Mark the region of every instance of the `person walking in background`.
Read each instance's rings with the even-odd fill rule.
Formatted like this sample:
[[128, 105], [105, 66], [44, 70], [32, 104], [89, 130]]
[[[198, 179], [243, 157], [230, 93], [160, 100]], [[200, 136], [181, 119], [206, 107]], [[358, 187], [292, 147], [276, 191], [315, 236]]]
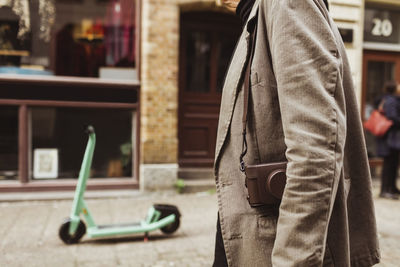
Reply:
[[[353, 80], [342, 39], [338, 29], [331, 17], [323, 0], [219, 0], [240, 15], [243, 23], [243, 30], [228, 70], [223, 88], [216, 147], [215, 170], [219, 217], [219, 227], [216, 235], [217, 245], [214, 266], [250, 266], [254, 267], [287, 266], [349, 266], [368, 267], [380, 262], [380, 257], [371, 187], [371, 179], [362, 124], [353, 85]], [[244, 161], [247, 166], [280, 162], [287, 162], [286, 177], [286, 186], [280, 203], [251, 207], [247, 198], [249, 192], [245, 185], [245, 175], [238, 159], [247, 151]]]
[[379, 157], [383, 157], [383, 165], [381, 177], [381, 188], [380, 197], [391, 199], [399, 199], [400, 192], [396, 186], [396, 180], [398, 172], [399, 163], [400, 147], [400, 86], [394, 81], [389, 81], [384, 86], [384, 90], [385, 94], [378, 103], [378, 106], [382, 107], [383, 113], [389, 120], [393, 121], [393, 125], [383, 137], [377, 138], [377, 154]]

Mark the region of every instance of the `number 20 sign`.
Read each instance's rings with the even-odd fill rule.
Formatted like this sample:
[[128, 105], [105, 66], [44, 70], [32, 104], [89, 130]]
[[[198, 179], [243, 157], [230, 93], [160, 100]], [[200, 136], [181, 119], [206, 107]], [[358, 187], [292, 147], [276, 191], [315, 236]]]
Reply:
[[375, 36], [381, 36], [388, 37], [392, 35], [393, 31], [393, 25], [391, 21], [387, 19], [383, 19], [375, 18], [373, 20], [374, 25], [371, 33]]

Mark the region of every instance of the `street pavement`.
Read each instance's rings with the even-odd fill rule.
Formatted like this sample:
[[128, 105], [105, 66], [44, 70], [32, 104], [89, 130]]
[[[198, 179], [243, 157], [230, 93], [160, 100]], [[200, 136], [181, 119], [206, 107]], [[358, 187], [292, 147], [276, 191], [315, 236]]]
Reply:
[[[120, 197], [115, 194], [104, 199], [98, 198], [87, 199], [87, 204], [97, 224], [120, 223], [143, 220], [149, 207], [154, 203], [164, 203], [177, 205], [182, 213], [181, 226], [176, 233], [170, 236], [165, 235], [158, 231], [150, 233], [149, 241], [145, 242], [142, 235], [130, 236], [108, 239], [90, 239], [85, 235], [79, 244], [72, 245], [65, 245], [58, 237], [58, 229], [64, 218], [70, 214], [72, 200], [60, 200], [8, 202], [4, 200], [0, 203], [0, 267], [27, 266], [53, 267], [74, 266], [84, 267], [88, 266], [153, 266], [157, 267], [180, 266], [211, 266], [213, 257], [216, 218], [217, 212], [216, 195], [211, 193], [177, 194], [171, 192], [142, 194], [136, 191], [129, 195], [125, 193]], [[383, 262], [376, 266], [396, 267], [400, 266], [400, 201], [376, 199], [376, 211]], [[378, 193], [375, 187], [374, 194]]]
[[109, 239], [90, 239], [85, 235], [79, 244], [73, 245], [66, 245], [58, 238], [58, 229], [64, 218], [69, 215], [72, 204], [71, 200], [18, 202], [0, 203], [0, 252], [0, 266], [52, 266], [95, 266], [211, 266], [213, 251], [216, 219], [217, 211], [215, 194], [204, 193], [179, 195], [179, 194], [164, 193], [160, 194], [153, 193], [149, 194], [142, 194], [131, 197], [100, 199], [89, 199], [87, 202], [89, 209], [97, 224], [108, 224], [140, 221], [145, 218], [148, 208], [154, 203], [165, 203], [178, 206], [181, 213], [181, 226], [175, 234], [168, 236], [158, 231], [150, 233], [149, 242], [144, 242], [143, 235]]

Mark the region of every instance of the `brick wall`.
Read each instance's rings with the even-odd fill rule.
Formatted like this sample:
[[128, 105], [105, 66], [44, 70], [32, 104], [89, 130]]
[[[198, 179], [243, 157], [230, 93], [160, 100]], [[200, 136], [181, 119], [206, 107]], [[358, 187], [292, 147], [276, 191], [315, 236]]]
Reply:
[[141, 163], [145, 164], [154, 163], [177, 163], [178, 159], [178, 85], [179, 35], [179, 16], [181, 11], [194, 10], [205, 10], [216, 9], [214, 0], [192, 1], [194, 0], [144, 0], [142, 6], [142, 67], [141, 80], [142, 84], [141, 99]]

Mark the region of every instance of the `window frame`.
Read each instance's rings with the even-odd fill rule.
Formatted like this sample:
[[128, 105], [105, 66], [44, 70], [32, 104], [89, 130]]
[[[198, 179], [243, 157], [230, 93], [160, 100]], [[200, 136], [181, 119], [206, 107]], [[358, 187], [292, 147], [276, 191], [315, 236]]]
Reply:
[[71, 190], [75, 189], [76, 184], [76, 180], [63, 179], [46, 181], [29, 180], [29, 173], [31, 169], [29, 156], [31, 147], [30, 140], [30, 129], [29, 108], [37, 106], [44, 107], [59, 107], [121, 109], [127, 109], [133, 111], [133, 117], [132, 134], [135, 138], [133, 145], [133, 154], [132, 159], [134, 167], [132, 178], [128, 179], [112, 179], [88, 180], [88, 189], [123, 189], [130, 188], [135, 189], [139, 188], [140, 140], [140, 90], [141, 86], [140, 82], [141, 72], [141, 14], [142, 0], [136, 0], [136, 15], [135, 40], [136, 68], [139, 80], [114, 80], [95, 78], [86, 78], [70, 76], [66, 77], [62, 76], [18, 75], [0, 75], [0, 86], [5, 93], [14, 91], [21, 87], [30, 88], [50, 87], [55, 90], [59, 89], [67, 91], [70, 88], [80, 89], [100, 89], [107, 94], [112, 95], [115, 90], [126, 91], [127, 93], [136, 94], [136, 102], [112, 102], [93, 100], [95, 101], [80, 101], [33, 99], [25, 96], [10, 98], [0, 96], [0, 105], [19, 107], [18, 138], [19, 145], [18, 150], [18, 181], [0, 181], [0, 192], [21, 192], [40, 191]]

